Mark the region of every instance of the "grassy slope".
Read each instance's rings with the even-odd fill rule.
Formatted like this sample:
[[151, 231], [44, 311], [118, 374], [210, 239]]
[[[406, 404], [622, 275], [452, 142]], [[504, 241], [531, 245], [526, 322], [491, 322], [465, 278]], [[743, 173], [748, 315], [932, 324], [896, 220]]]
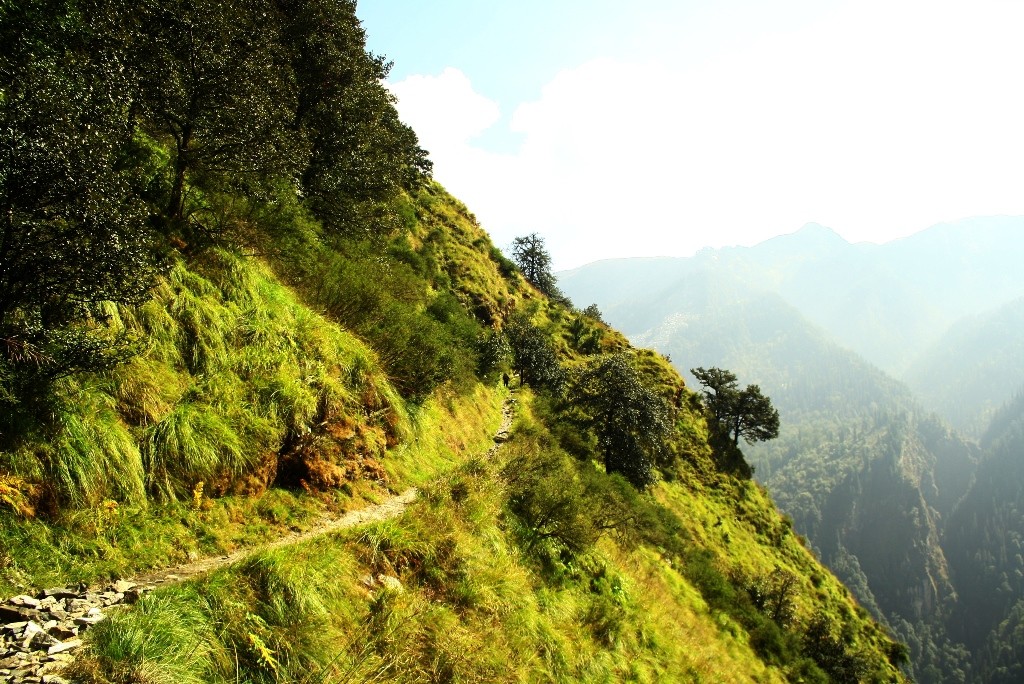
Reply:
[[[726, 611], [711, 604], [691, 578], [694, 562], [642, 543], [634, 545], [606, 537], [592, 552], [572, 559], [525, 552], [520, 524], [508, 511], [508, 484], [501, 469], [532, 424], [528, 394], [513, 438], [494, 462], [472, 459], [430, 484], [402, 518], [265, 554], [186, 585], [161, 590], [93, 632], [94, 656], [78, 665], [80, 674], [95, 681], [291, 681], [314, 682], [379, 681], [413, 682], [626, 681], [786, 682], [796, 679], [793, 669], [766, 662], [753, 649], [749, 632]], [[783, 526], [758, 488], [750, 483], [715, 493], [678, 483], [661, 485], [655, 495], [682, 523], [687, 545], [709, 551], [713, 568], [741, 565], [751, 573], [781, 565], [800, 574], [800, 613], [825, 608], [850, 625], [848, 638], [873, 651], [878, 660], [886, 640], [850, 601], [842, 587], [815, 562], [792, 536], [769, 525]], [[369, 582], [382, 574], [399, 578], [401, 589]], [[716, 529], [714, 519], [728, 515], [728, 523]], [[182, 642], [194, 645], [183, 657]]]
[[[682, 413], [677, 476], [635, 504], [651, 521], [627, 537], [605, 536], [586, 553], [568, 554], [549, 544], [534, 547], [524, 522], [512, 511], [505, 461], [531, 444], [530, 435], [556, 428], [547, 409], [534, 410], [530, 393], [520, 393], [522, 414], [515, 437], [495, 463], [476, 460], [499, 418], [501, 392], [486, 386], [442, 387], [420, 405], [408, 404], [393, 390], [373, 349], [311, 309], [262, 262], [215, 250], [202, 260], [176, 264], [147, 306], [117, 316], [147, 339], [146, 354], [109, 375], [67, 381], [58, 440], [44, 435], [0, 460], [9, 500], [0, 521], [4, 544], [0, 585], [4, 590], [113, 576], [271, 537], [286, 526], [300, 526], [322, 510], [351, 507], [384, 491], [371, 481], [386, 474], [390, 488], [422, 483], [426, 494], [401, 518], [257, 556], [200, 580], [159, 591], [92, 632], [93, 656], [80, 662], [81, 675], [95, 681], [749, 681], [772, 682], [818, 675], [762, 641], [781, 636], [749, 615], [735, 577], [763, 577], [780, 567], [797, 577], [797, 620], [806, 623], [821, 610], [841, 629], [844, 642], [870, 656], [876, 680], [900, 679], [884, 657], [889, 641], [796, 540], [761, 489], [715, 472], [702, 423], [690, 406]], [[534, 301], [535, 319], [549, 327], [574, 363], [573, 314], [542, 299], [515, 276], [505, 277], [488, 239], [461, 205], [434, 185], [410, 204], [417, 216], [405, 244], [396, 247], [410, 263], [429, 262], [431, 292], [450, 292], [479, 318], [500, 323], [516, 305]], [[290, 435], [305, 436], [322, 481], [313, 494], [270, 486], [268, 467]], [[681, 382], [657, 354], [640, 354], [639, 364], [671, 396]], [[622, 349], [626, 343], [615, 331], [602, 330], [601, 350]], [[57, 511], [43, 520], [10, 513], [32, 505]], [[399, 577], [403, 591], [366, 582], [379, 573]], [[42, 493], [32, 489], [52, 480], [57, 487]]]

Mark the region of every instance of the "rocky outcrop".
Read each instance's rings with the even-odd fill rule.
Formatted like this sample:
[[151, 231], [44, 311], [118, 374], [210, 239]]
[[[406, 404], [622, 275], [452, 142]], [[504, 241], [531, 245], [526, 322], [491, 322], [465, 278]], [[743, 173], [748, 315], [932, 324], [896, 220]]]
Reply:
[[86, 630], [104, 620], [110, 610], [138, 601], [153, 586], [140, 586], [130, 582], [118, 581], [98, 591], [84, 586], [47, 589], [35, 595], [18, 595], [0, 605], [0, 684], [58, 684], [69, 681], [59, 674], [74, 660], [75, 651], [82, 646], [81, 636]]

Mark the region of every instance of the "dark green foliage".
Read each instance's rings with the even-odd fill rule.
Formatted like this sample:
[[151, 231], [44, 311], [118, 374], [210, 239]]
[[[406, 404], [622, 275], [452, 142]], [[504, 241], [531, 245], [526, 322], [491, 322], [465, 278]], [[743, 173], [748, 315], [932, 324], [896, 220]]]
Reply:
[[545, 246], [543, 238], [536, 233], [514, 238], [512, 246], [512, 258], [516, 265], [527, 280], [539, 290], [553, 299], [564, 300], [564, 295], [557, 289], [556, 280], [551, 269], [551, 257]]
[[573, 553], [580, 553], [590, 548], [596, 541], [600, 533], [591, 516], [590, 502], [586, 496], [584, 484], [572, 459], [544, 439], [528, 439], [524, 436], [506, 463], [502, 472], [509, 487], [510, 507], [522, 520], [528, 532], [527, 549], [532, 548], [537, 542], [547, 539], [554, 540]]
[[614, 533], [621, 542], [633, 541], [644, 521], [644, 505], [631, 485], [619, 475], [608, 476], [594, 469], [589, 463], [576, 460], [561, 450], [546, 430], [534, 431], [521, 430], [509, 450], [509, 455], [502, 469], [502, 476], [508, 486], [510, 508], [523, 522], [527, 532], [527, 550], [542, 541], [550, 541], [574, 556], [589, 550], [603, 534]]
[[749, 444], [776, 438], [779, 431], [779, 414], [768, 398], [763, 395], [757, 385], [748, 385], [744, 390], [739, 388], [736, 375], [729, 371], [717, 368], [698, 368], [690, 370], [704, 388], [704, 404], [718, 430], [732, 441], [733, 446], [737, 446], [741, 437]]
[[739, 388], [736, 375], [730, 371], [718, 368], [697, 368], [690, 371], [703, 387], [703, 402], [711, 434], [711, 442], [723, 467], [746, 477], [752, 476], [753, 470], [746, 462], [739, 448], [739, 441], [742, 436], [748, 444], [773, 439], [779, 435], [779, 412], [772, 405], [770, 399], [762, 394], [758, 385], [749, 385], [743, 389]]
[[601, 352], [601, 343], [604, 333], [604, 326], [594, 323], [598, 320], [582, 313], [573, 317], [568, 326], [571, 344], [579, 352], [585, 354], [596, 354]]
[[817, 613], [809, 622], [803, 636], [803, 649], [805, 654], [814, 660], [823, 671], [828, 674], [832, 682], [839, 684], [858, 684], [870, 671], [870, 664], [864, 655], [851, 649], [843, 635], [836, 635], [832, 624], [828, 617], [822, 613]]
[[303, 188], [316, 214], [329, 228], [348, 234], [365, 231], [368, 225], [385, 220], [393, 226], [389, 209], [376, 203], [392, 199], [401, 188], [413, 189], [430, 173], [431, 165], [413, 130], [399, 121], [392, 96], [382, 84], [391, 66], [384, 58], [365, 52], [365, 35], [356, 15], [356, 3], [351, 0], [276, 0], [275, 4], [283, 17], [282, 36], [290, 55], [299, 97], [292, 124], [311, 145], [312, 156], [302, 176]]
[[500, 332], [489, 330], [482, 334], [478, 340], [478, 352], [479, 362], [478, 371], [482, 377], [487, 377], [494, 373], [507, 370], [512, 358], [512, 351], [506, 336]]
[[564, 381], [564, 372], [560, 364], [557, 352], [552, 344], [551, 335], [533, 323], [525, 312], [517, 312], [511, 317], [504, 330], [512, 351], [513, 365], [522, 383], [559, 391]]
[[[232, 181], [258, 181], [270, 176], [291, 177], [305, 165], [305, 144], [289, 130], [297, 104], [294, 78], [278, 36], [281, 21], [268, 0], [246, 0], [224, 3], [213, 0], [148, 0], [135, 9], [139, 28], [132, 49], [132, 63], [140, 87], [139, 112], [148, 130], [171, 141], [173, 153], [173, 182], [165, 211], [173, 221], [185, 217], [185, 184], [191, 174], [202, 174]], [[197, 223], [190, 228], [203, 232]]]
[[620, 473], [641, 490], [655, 481], [655, 465], [672, 432], [669, 408], [663, 398], [646, 385], [641, 374], [635, 369], [626, 354], [613, 354], [594, 359], [573, 381], [566, 400], [584, 414], [583, 423], [596, 434], [607, 473]]
[[510, 278], [516, 273], [516, 265], [503, 254], [497, 247], [492, 245], [490, 248], [491, 259], [498, 265], [499, 271], [503, 277]]
[[481, 328], [450, 295], [441, 295], [429, 301], [423, 283], [407, 265], [396, 261], [370, 258], [363, 247], [354, 249], [352, 256], [325, 253], [310, 278], [310, 295], [337, 320], [367, 338], [380, 356], [394, 385], [407, 397], [422, 398], [438, 385], [448, 380], [473, 377], [478, 364], [476, 346]]
[[113, 364], [131, 350], [126, 339], [107, 328], [99, 302], [137, 303], [144, 296], [153, 275], [145, 211], [132, 192], [129, 172], [123, 168], [123, 156], [133, 137], [128, 118], [129, 88], [120, 59], [69, 2], [34, 2], [3, 6], [0, 29], [0, 163], [0, 345], [0, 385], [9, 396], [43, 388], [47, 381], [76, 370], [101, 368]]
[[747, 580], [739, 580], [744, 586], [754, 606], [774, 622], [783, 627], [791, 626], [795, 618], [795, 605], [794, 600], [797, 588], [797, 577], [790, 572], [777, 567], [769, 575]]
[[1021, 551], [1021, 541], [1024, 537], [1024, 469], [1021, 456], [1024, 451], [1024, 396], [1019, 395], [997, 414], [983, 441], [987, 451], [974, 474], [974, 481], [946, 524], [944, 546], [960, 599], [949, 617], [948, 628], [951, 637], [964, 643], [975, 656], [976, 673], [970, 681], [996, 681], [996, 672], [1002, 681], [1010, 681], [1005, 676], [1016, 655], [1024, 651], [1021, 626], [1024, 602], [1024, 558]]
[[901, 642], [894, 641], [889, 644], [887, 651], [887, 657], [890, 663], [899, 669], [910, 664], [910, 651], [908, 645]]

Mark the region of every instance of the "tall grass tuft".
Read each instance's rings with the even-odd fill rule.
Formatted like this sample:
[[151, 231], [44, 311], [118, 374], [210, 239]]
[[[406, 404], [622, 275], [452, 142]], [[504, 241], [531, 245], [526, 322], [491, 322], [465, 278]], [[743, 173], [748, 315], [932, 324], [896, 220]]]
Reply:
[[216, 618], [196, 586], [184, 585], [158, 595], [145, 597], [130, 611], [99, 623], [90, 633], [92, 652], [89, 657], [73, 666], [72, 674], [87, 681], [126, 684], [141, 682], [148, 684], [201, 684], [215, 680], [215, 671], [231, 669], [228, 654], [218, 645]]
[[235, 315], [219, 302], [218, 291], [209, 281], [179, 263], [168, 276], [172, 297], [166, 304], [177, 325], [177, 342], [181, 356], [190, 372], [196, 374], [212, 372], [227, 366], [229, 362], [228, 338], [235, 323]]
[[220, 476], [238, 476], [252, 464], [256, 455], [244, 449], [239, 434], [225, 420], [221, 413], [205, 406], [182, 401], [169, 415], [149, 429], [145, 449], [147, 478], [149, 486], [164, 496], [173, 499], [183, 495], [187, 496], [196, 482], [207, 481]]
[[114, 400], [108, 395], [100, 393], [91, 388], [79, 388], [68, 382], [54, 421], [56, 430], [50, 441], [40, 447], [38, 452], [47, 487], [51, 487], [59, 500], [77, 506], [94, 504], [104, 498], [111, 497], [138, 503], [144, 501], [144, 477], [138, 445], [116, 411]]

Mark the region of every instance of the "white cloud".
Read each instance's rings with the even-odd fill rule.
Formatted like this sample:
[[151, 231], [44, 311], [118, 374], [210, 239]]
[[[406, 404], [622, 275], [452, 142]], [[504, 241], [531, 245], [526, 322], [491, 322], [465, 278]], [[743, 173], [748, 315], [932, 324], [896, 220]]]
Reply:
[[856, 2], [792, 32], [765, 33], [742, 49], [700, 62], [627, 63], [600, 58], [558, 73], [543, 89], [538, 101], [521, 104], [511, 116], [510, 128], [523, 138], [517, 154], [500, 156], [474, 146], [471, 139], [500, 120], [497, 104], [477, 94], [463, 73], [450, 68], [437, 77], [414, 76], [393, 86], [402, 116], [417, 130], [436, 162], [436, 176], [475, 211], [500, 247], [515, 235], [536, 230], [544, 235], [560, 269], [611, 256], [687, 254], [704, 245], [748, 244], [816, 220], [855, 240], [879, 240], [913, 232], [936, 222], [982, 213], [1024, 213], [1024, 100], [1018, 93], [1016, 68], [1024, 62], [1024, 45], [1014, 33], [1024, 22], [1024, 7], [1016, 3], [929, 4]]
[[501, 115], [497, 103], [475, 92], [469, 79], [462, 71], [449, 66], [439, 76], [413, 75], [396, 84], [389, 84], [389, 88], [399, 101], [399, 108], [403, 118], [413, 123], [419, 137], [428, 143], [443, 149], [455, 145], [464, 145], [497, 122]]

